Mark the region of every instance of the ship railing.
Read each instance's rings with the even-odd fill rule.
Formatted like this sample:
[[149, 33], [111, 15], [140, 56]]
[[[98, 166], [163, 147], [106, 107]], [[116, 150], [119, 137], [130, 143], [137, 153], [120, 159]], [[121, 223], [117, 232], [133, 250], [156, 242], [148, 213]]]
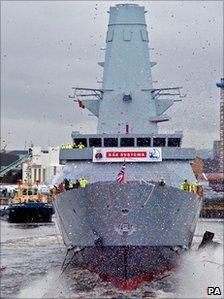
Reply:
[[102, 100], [104, 91], [101, 89], [90, 88], [86, 88], [72, 87], [73, 91], [74, 89], [74, 93], [73, 95], [69, 95], [69, 98], [75, 99], [77, 102], [78, 98], [92, 98], [94, 100]]
[[151, 89], [151, 92], [153, 99], [161, 99], [165, 97], [179, 97], [179, 99], [176, 99], [172, 101], [176, 102], [183, 100], [181, 99], [187, 96], [186, 95], [182, 95], [180, 89], [181, 91], [182, 87], [170, 87], [168, 88], [161, 88]]

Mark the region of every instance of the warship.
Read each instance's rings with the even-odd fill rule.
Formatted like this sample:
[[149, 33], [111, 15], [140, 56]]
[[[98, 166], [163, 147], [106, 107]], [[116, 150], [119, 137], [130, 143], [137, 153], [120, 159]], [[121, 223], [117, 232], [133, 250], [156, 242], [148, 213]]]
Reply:
[[[181, 252], [190, 248], [201, 208], [201, 197], [197, 194], [179, 189], [179, 185], [186, 179], [190, 182], [195, 182], [195, 177], [191, 167], [191, 162], [195, 156], [195, 148], [181, 148], [183, 135], [180, 130], [169, 134], [158, 133], [158, 124], [171, 118], [163, 113], [176, 102], [182, 100], [181, 87], [153, 88], [151, 69], [157, 63], [150, 61], [148, 32], [145, 17], [145, 8], [136, 4], [120, 4], [110, 7], [108, 29], [106, 38], [105, 61], [97, 63], [103, 68], [102, 89], [73, 87], [74, 94], [70, 96], [82, 109], [87, 109], [98, 118], [97, 134], [82, 134], [76, 130], [72, 132], [73, 145], [82, 142], [84, 148], [61, 148], [60, 153], [60, 163], [65, 165], [64, 177], [75, 180], [84, 177], [90, 182], [86, 188], [78, 188], [62, 192], [57, 196], [54, 205], [62, 236], [74, 265], [95, 272], [103, 279], [108, 280], [123, 288], [135, 287], [141, 282], [158, 276], [175, 266]], [[165, 180], [165, 184], [158, 183], [161, 179]], [[123, 176], [122, 180], [117, 179]]]

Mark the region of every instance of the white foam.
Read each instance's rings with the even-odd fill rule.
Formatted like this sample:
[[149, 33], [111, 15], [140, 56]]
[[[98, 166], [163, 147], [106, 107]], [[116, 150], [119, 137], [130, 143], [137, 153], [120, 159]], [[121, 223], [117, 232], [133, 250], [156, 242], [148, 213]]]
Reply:
[[[178, 298], [223, 298], [223, 249], [221, 245], [215, 249], [210, 247], [202, 250], [189, 252], [183, 255], [180, 268], [177, 274], [179, 279], [179, 283]], [[207, 287], [219, 287], [221, 291], [222, 295], [221, 296], [217, 295], [213, 296], [207, 294]]]
[[60, 273], [59, 271], [54, 272], [52, 271], [42, 278], [38, 280], [33, 281], [29, 286], [21, 290], [17, 298], [70, 298], [69, 289], [65, 281], [61, 276], [59, 279]]

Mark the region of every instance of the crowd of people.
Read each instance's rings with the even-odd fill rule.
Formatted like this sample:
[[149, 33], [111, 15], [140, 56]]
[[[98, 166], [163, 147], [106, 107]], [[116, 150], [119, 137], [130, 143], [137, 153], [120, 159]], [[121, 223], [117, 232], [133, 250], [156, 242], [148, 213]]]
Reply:
[[81, 178], [74, 181], [70, 179], [65, 178], [62, 183], [61, 182], [58, 186], [54, 185], [54, 186], [51, 190], [51, 196], [54, 197], [58, 194], [62, 192], [74, 189], [80, 188], [84, 188], [88, 186], [89, 185], [89, 181], [85, 178]]
[[181, 183], [180, 188], [180, 189], [188, 192], [192, 192], [196, 194], [201, 194], [202, 196], [203, 191], [201, 186], [199, 185], [197, 181], [193, 183], [189, 183], [187, 179], [185, 179], [184, 182]]
[[[58, 185], [60, 186], [54, 186], [51, 190], [51, 194], [53, 197], [62, 192], [74, 189], [80, 188], [84, 188], [88, 186], [89, 185], [89, 181], [85, 178], [76, 179], [75, 181], [65, 178], [61, 184]], [[189, 183], [186, 178], [181, 184], [180, 187], [181, 190], [198, 194], [202, 196], [203, 195], [203, 191], [202, 187], [198, 184], [198, 182], [193, 183]], [[166, 184], [165, 180], [163, 179], [162, 179], [158, 182], [160, 186], [165, 186]]]
[[84, 178], [80, 178], [79, 180], [74, 181], [70, 179], [65, 178], [64, 181], [63, 180], [65, 190], [67, 190], [76, 189], [80, 187], [80, 188], [84, 188], [88, 186], [89, 184], [88, 180]]
[[[185, 191], [190, 192], [201, 195], [203, 195], [203, 191], [202, 186], [199, 185], [197, 181], [193, 183], [189, 183], [187, 179], [185, 179], [180, 185], [180, 189]], [[159, 181], [159, 185], [161, 186], [165, 186], [166, 184], [164, 179], [162, 179]]]
[[15, 190], [11, 189], [3, 188], [0, 192], [0, 196], [2, 196], [6, 198], [6, 197], [10, 197], [13, 198], [15, 194]]
[[81, 142], [77, 143], [79, 144], [74, 143], [73, 145], [71, 144], [63, 144], [61, 145], [61, 149], [68, 149], [66, 150], [75, 149], [84, 149], [85, 147], [85, 145]]

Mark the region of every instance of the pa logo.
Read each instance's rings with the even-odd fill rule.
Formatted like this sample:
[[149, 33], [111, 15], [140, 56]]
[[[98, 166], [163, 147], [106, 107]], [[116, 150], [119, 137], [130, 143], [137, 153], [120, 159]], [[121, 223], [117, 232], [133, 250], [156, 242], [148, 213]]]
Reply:
[[221, 291], [219, 287], [207, 287], [207, 295], [221, 295]]

